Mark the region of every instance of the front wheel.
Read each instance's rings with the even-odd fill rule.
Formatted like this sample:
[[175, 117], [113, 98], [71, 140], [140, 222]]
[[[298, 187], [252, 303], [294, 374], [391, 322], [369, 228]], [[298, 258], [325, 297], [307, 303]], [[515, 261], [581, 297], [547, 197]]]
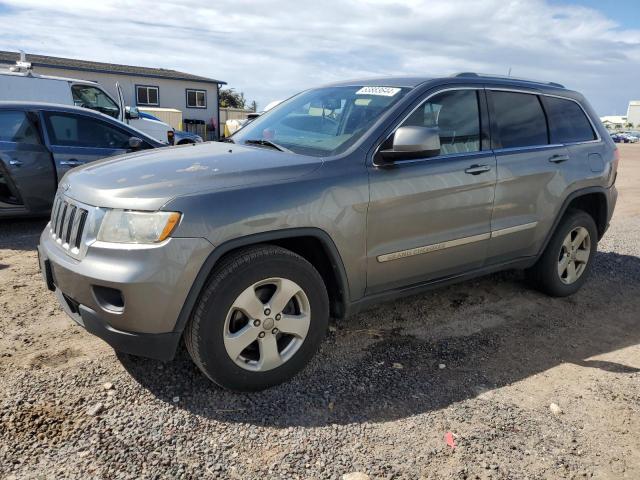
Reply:
[[580, 210], [571, 210], [565, 216], [557, 228], [542, 255], [535, 265], [527, 271], [527, 277], [535, 287], [551, 296], [561, 297], [570, 295], [579, 290], [586, 280], [590, 271], [593, 257], [597, 249], [597, 230], [593, 218], [585, 212]]
[[320, 345], [327, 329], [329, 312], [328, 295], [322, 278], [312, 265], [299, 255], [280, 247], [266, 245], [246, 248], [225, 259], [212, 275], [202, 294], [185, 333], [186, 347], [197, 366], [212, 380], [222, 387], [237, 391], [250, 391], [264, 389], [290, 379], [306, 365]]

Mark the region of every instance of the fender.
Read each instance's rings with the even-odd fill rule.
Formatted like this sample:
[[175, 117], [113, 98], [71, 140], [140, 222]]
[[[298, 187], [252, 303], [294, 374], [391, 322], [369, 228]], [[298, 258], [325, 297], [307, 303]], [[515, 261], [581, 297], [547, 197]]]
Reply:
[[[570, 203], [577, 198], [592, 193], [600, 193], [604, 195], [606, 204], [605, 208], [608, 216], [609, 208], [609, 197], [607, 188], [599, 186], [595, 186], [593, 187], [588, 187], [577, 190], [568, 195], [565, 199], [555, 219], [551, 229], [548, 232], [540, 250], [536, 256], [536, 260], [542, 255], [558, 226], [558, 225], [565, 214]], [[608, 227], [610, 218], [607, 218], [605, 227], [603, 233]]]
[[331, 260], [332, 266], [336, 275], [342, 295], [341, 316], [346, 318], [350, 300], [348, 280], [344, 266], [338, 250], [330, 236], [324, 231], [318, 228], [310, 227], [295, 228], [263, 232], [229, 240], [215, 248], [203, 264], [189, 292], [181, 310], [174, 328], [174, 332], [182, 332], [211, 273], [222, 256], [231, 251], [241, 247], [296, 237], [313, 237], [319, 240], [324, 247]]

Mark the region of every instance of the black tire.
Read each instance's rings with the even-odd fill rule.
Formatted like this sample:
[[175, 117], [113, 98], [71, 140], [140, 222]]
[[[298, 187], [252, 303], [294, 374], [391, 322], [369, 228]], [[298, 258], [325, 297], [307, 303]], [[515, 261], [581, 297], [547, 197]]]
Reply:
[[[598, 237], [596, 224], [589, 214], [581, 210], [569, 210], [558, 225], [545, 250], [534, 266], [526, 271], [527, 279], [533, 287], [553, 297], [565, 297], [578, 291], [586, 281], [591, 270], [594, 256], [597, 250], [597, 243]], [[590, 248], [588, 259], [580, 276], [572, 283], [568, 284], [563, 282], [558, 271], [558, 264], [562, 250], [562, 245], [568, 234], [581, 226], [589, 232]]]
[[[289, 379], [302, 370], [316, 352], [324, 338], [328, 327], [329, 305], [327, 290], [322, 278], [315, 268], [304, 258], [286, 249], [270, 245], [258, 245], [242, 249], [226, 258], [215, 269], [203, 290], [185, 331], [185, 343], [193, 361], [212, 381], [224, 388], [235, 391], [257, 391], [279, 384]], [[301, 287], [308, 300], [311, 320], [306, 336], [291, 358], [279, 366], [268, 371], [249, 371], [237, 365], [227, 352], [224, 341], [225, 323], [231, 307], [242, 292], [257, 282], [274, 276], [293, 281]]]

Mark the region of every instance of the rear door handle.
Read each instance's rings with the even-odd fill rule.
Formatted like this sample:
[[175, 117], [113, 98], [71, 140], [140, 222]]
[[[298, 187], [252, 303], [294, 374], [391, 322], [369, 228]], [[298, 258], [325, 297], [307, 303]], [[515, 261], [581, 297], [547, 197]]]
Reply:
[[75, 159], [72, 159], [68, 160], [64, 160], [60, 161], [60, 165], [63, 166], [71, 166], [73, 167], [83, 165], [83, 163], [85, 163]]
[[19, 167], [23, 165], [23, 162], [20, 161], [15, 159], [12, 159], [8, 161], [11, 166], [14, 166]]
[[488, 165], [473, 165], [466, 169], [465, 168], [465, 173], [473, 175], [477, 175], [491, 170], [491, 167]]
[[549, 158], [549, 162], [556, 163], [561, 163], [569, 160], [570, 156], [563, 154], [557, 154], [555, 155], [554, 155]]

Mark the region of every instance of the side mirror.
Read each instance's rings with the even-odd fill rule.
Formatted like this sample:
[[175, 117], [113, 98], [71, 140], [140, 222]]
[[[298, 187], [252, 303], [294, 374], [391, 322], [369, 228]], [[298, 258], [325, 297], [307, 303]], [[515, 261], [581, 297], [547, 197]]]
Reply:
[[394, 135], [393, 140], [392, 149], [379, 150], [379, 156], [382, 157], [383, 163], [391, 163], [398, 161], [432, 157], [440, 154], [440, 143], [439, 128], [435, 127], [411, 126], [404, 126], [397, 129]]
[[128, 106], [126, 107], [125, 108], [125, 115], [127, 119], [136, 119], [140, 118], [138, 108], [136, 107], [132, 107]]
[[138, 137], [129, 137], [129, 146], [131, 150], [136, 150], [142, 147], [143, 143], [143, 140]]

